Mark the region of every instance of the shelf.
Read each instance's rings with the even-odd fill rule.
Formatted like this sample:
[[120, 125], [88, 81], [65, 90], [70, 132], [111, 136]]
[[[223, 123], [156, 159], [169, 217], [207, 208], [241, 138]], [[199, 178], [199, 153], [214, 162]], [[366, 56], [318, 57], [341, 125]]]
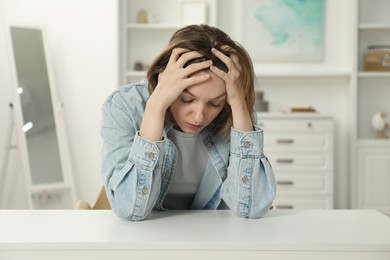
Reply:
[[352, 73], [349, 69], [341, 67], [336, 67], [329, 65], [319, 64], [287, 63], [272, 63], [254, 62], [253, 67], [254, 67], [255, 75], [258, 77], [296, 77], [350, 77]]
[[390, 78], [390, 70], [388, 73], [387, 71], [379, 72], [369, 71], [371, 72], [363, 71], [357, 73], [360, 78]]
[[259, 117], [260, 120], [261, 118], [268, 119], [289, 119], [293, 118], [308, 119], [314, 119], [312, 118], [319, 119], [332, 119], [333, 117], [332, 115], [312, 112], [290, 113], [286, 113], [268, 112], [256, 111]]
[[368, 147], [372, 146], [377, 148], [380, 147], [389, 148], [390, 146], [390, 139], [383, 139], [367, 138], [357, 139], [357, 145], [360, 147]]
[[351, 73], [347, 71], [340, 71], [320, 70], [315, 70], [311, 71], [255, 71], [255, 75], [258, 77], [265, 77], [269, 78], [276, 77], [284, 78], [293, 77], [350, 77]]
[[390, 24], [381, 24], [379, 23], [375, 24], [369, 23], [365, 23], [363, 24], [359, 24], [358, 28], [362, 30], [390, 30]]
[[154, 24], [144, 24], [130, 23], [126, 25], [127, 30], [128, 29], [141, 29], [154, 30], [158, 29], [158, 30], [162, 29], [171, 30], [176, 30], [182, 27], [183, 27], [183, 25], [175, 24], [161, 24], [158, 23]]
[[130, 70], [132, 71], [127, 71], [126, 74], [127, 77], [146, 77], [146, 71], [138, 71]]

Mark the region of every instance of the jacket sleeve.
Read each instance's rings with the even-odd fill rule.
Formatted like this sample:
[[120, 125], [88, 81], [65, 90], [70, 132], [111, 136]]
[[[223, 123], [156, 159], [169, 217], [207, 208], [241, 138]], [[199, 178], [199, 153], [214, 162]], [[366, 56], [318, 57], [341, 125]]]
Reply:
[[230, 209], [235, 210], [241, 216], [247, 218], [260, 218], [268, 211], [276, 195], [276, 187], [274, 174], [271, 166], [263, 151], [263, 130], [254, 125], [254, 131], [248, 132], [243, 132], [232, 129], [231, 136], [229, 164], [227, 177], [222, 186], [222, 197]]
[[165, 141], [157, 142], [152, 143], [141, 138], [138, 134], [139, 125], [141, 122], [142, 115], [137, 116], [137, 112], [128, 111], [121, 105], [121, 102], [116, 102], [115, 97], [111, 97], [103, 104], [102, 111], [102, 122], [101, 135], [103, 140], [102, 159], [102, 172], [108, 199], [114, 212], [120, 217], [130, 220], [143, 220], [151, 211], [156, 202], [161, 186], [161, 170], [163, 145]]

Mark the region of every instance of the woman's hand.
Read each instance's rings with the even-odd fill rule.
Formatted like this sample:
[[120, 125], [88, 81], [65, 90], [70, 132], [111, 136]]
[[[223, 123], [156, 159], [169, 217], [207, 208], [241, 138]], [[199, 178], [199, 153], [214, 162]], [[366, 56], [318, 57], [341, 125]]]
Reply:
[[149, 98], [146, 105], [144, 114], [139, 133], [144, 139], [151, 141], [158, 141], [162, 139], [162, 135], [164, 124], [165, 114], [170, 105], [179, 97], [183, 90], [192, 85], [200, 83], [208, 79], [210, 75], [206, 73], [189, 77], [193, 73], [209, 67], [212, 65], [212, 61], [208, 60], [192, 64], [184, 67], [189, 61], [197, 58], [201, 58], [203, 56], [198, 52], [181, 48], [177, 48], [173, 50], [167, 65], [163, 72], [159, 73], [158, 83], [155, 89]]
[[[214, 66], [211, 66], [210, 69], [218, 76], [225, 81], [226, 87], [227, 97], [227, 101], [230, 105], [232, 107], [238, 106], [246, 103], [244, 94], [241, 87], [239, 80], [241, 69], [237, 55], [233, 53], [229, 54], [230, 58], [215, 48], [212, 48], [212, 53], [226, 65], [228, 69], [228, 72], [224, 72], [224, 71]], [[228, 50], [229, 46], [224, 46], [221, 48]]]
[[[209, 69], [213, 72], [219, 77], [224, 80], [226, 85], [227, 101], [231, 107], [232, 111], [233, 119], [233, 127], [238, 130], [245, 131], [252, 131], [253, 127], [250, 110], [249, 112], [246, 102], [245, 94], [242, 86], [240, 80], [240, 74], [242, 70], [238, 57], [233, 51], [228, 56], [224, 54], [215, 48], [212, 48], [212, 53], [226, 65], [229, 70], [226, 72], [212, 65]], [[227, 52], [229, 51], [229, 46], [222, 46], [222, 49]]]
[[[203, 57], [200, 53], [195, 51], [191, 51], [181, 48], [177, 48], [173, 50], [167, 65], [163, 72], [159, 74], [158, 83], [151, 97], [152, 101], [159, 103], [161, 109], [166, 109], [177, 99], [184, 89], [192, 85], [200, 83], [208, 79], [210, 77], [207, 73], [189, 77], [192, 74], [196, 72], [210, 67], [212, 64], [211, 60], [202, 61], [198, 63], [194, 63], [184, 68], [185, 64], [191, 60]], [[152, 98], [156, 97], [156, 99]]]

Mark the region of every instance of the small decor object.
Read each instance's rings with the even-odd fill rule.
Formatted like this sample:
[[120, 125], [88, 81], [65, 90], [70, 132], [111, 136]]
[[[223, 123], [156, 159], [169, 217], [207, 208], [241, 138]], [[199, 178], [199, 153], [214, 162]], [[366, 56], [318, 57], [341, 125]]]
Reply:
[[255, 97], [255, 109], [256, 111], [267, 112], [268, 110], [268, 101], [267, 101], [263, 99], [264, 93], [265, 92], [259, 91], [261, 92], [256, 92]]
[[156, 24], [158, 23], [158, 19], [156, 15], [154, 14], [149, 14], [148, 21], [148, 23], [152, 24]]
[[364, 55], [364, 70], [367, 71], [390, 71], [390, 45], [371, 45], [373, 46], [368, 46], [368, 47]]
[[150, 65], [151, 64], [145, 63], [143, 63], [139, 61], [136, 61], [134, 64], [133, 69], [136, 71], [145, 71], [149, 69]]
[[206, 14], [206, 5], [205, 1], [201, 0], [182, 0], [181, 5], [181, 22], [183, 25], [196, 24], [202, 24], [207, 23]]
[[134, 64], [134, 68], [132, 68], [136, 71], [142, 71], [143, 70], [143, 66], [142, 62], [135, 62]]
[[311, 113], [315, 113], [317, 112], [316, 109], [309, 105], [300, 105], [296, 106], [292, 106], [290, 109], [290, 112], [293, 113], [307, 113], [307, 112]]
[[138, 12], [137, 17], [137, 23], [141, 23], [144, 24], [148, 23], [148, 17], [147, 12], [143, 9], [142, 9]]
[[389, 118], [387, 114], [383, 112], [379, 112], [375, 114], [374, 114], [371, 121], [372, 126], [376, 132], [377, 133], [376, 138], [383, 139], [387, 139], [388, 137], [385, 133], [386, 129], [390, 128], [389, 127]]

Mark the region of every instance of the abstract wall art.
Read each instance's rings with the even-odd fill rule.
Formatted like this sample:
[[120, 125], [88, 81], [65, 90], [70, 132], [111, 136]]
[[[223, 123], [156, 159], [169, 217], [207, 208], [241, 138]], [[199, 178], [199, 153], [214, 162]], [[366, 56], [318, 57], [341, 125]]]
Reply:
[[254, 61], [263, 62], [317, 62], [323, 60], [324, 52], [325, 0], [243, 0], [242, 13], [242, 43], [249, 53]]

